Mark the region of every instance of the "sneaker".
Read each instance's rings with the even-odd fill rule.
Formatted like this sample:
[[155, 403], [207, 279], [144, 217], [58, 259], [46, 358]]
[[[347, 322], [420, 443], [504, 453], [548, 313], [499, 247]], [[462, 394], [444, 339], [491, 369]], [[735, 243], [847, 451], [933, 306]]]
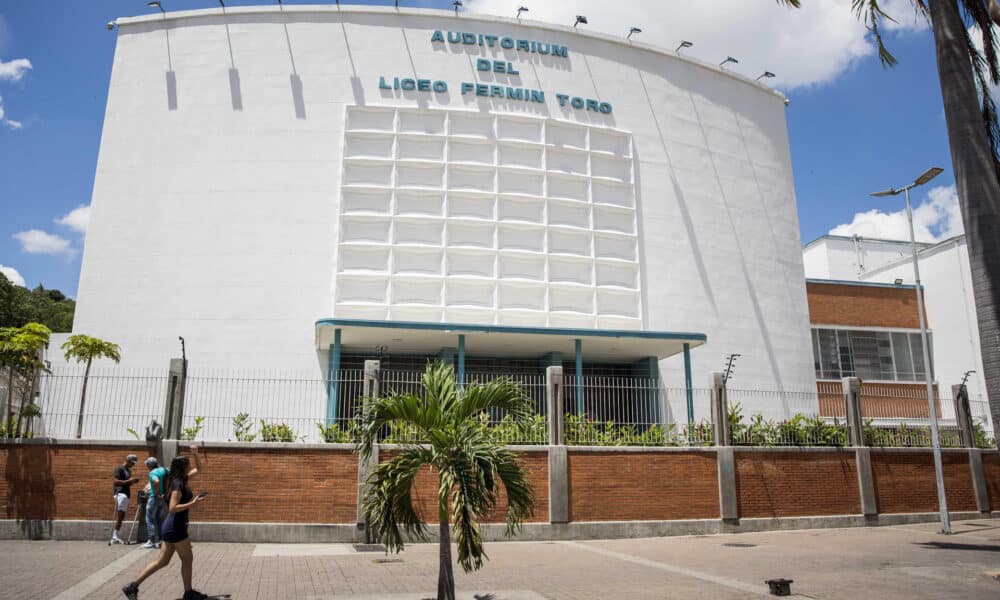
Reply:
[[145, 549], [151, 549], [156, 548], [159, 546], [151, 541], [148, 541], [141, 547]]
[[115, 535], [114, 537], [113, 535], [110, 541], [110, 544], [124, 544], [124, 541], [119, 538], [119, 537]]
[[137, 584], [134, 582], [132, 582], [122, 588], [122, 592], [128, 600], [138, 600], [138, 593], [139, 589]]
[[193, 589], [185, 592], [181, 600], [205, 600], [209, 598], [209, 596]]

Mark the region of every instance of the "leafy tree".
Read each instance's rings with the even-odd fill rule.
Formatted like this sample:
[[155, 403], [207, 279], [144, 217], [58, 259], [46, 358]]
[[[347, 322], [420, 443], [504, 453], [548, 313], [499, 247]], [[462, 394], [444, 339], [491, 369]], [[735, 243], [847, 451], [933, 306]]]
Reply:
[[4, 429], [7, 435], [19, 436], [23, 411], [19, 411], [16, 425], [12, 426], [15, 389], [20, 388], [21, 404], [24, 405], [24, 398], [31, 398], [37, 370], [48, 370], [41, 356], [41, 350], [47, 346], [51, 332], [47, 326], [37, 323], [29, 323], [21, 327], [0, 327], [0, 366], [6, 367], [7, 387]]
[[39, 284], [33, 291], [14, 284], [0, 272], [0, 327], [21, 327], [30, 322], [37, 322], [47, 326], [50, 330], [58, 332], [71, 332], [76, 302], [58, 290], [45, 288]]
[[86, 366], [82, 388], [76, 435], [77, 440], [82, 437], [83, 420], [86, 394], [90, 370], [93, 360], [103, 358], [109, 358], [117, 364], [120, 360], [120, 350], [119, 345], [82, 334], [71, 335], [62, 346], [67, 361], [74, 359], [78, 362], [85, 362]]
[[[967, 242], [980, 337], [985, 380], [994, 422], [1000, 422], [1000, 344], [993, 343], [1000, 335], [1000, 120], [990, 86], [1000, 85], [1000, 42], [993, 24], [1000, 25], [1000, 3], [995, 0], [910, 0], [916, 10], [930, 18], [935, 42], [937, 64], [953, 166]], [[880, 31], [880, 22], [892, 18], [881, 9], [878, 0], [852, 0], [851, 9], [872, 33], [877, 43], [881, 62], [886, 66], [893, 66], [897, 61], [885, 46]], [[798, 8], [801, 0], [776, 0], [780, 4]], [[981, 40], [982, 51], [975, 45], [974, 35]]]
[[427, 540], [427, 528], [412, 503], [412, 487], [419, 472], [429, 466], [438, 476], [439, 566], [437, 600], [455, 600], [454, 577], [452, 567], [450, 526], [454, 527], [459, 563], [466, 572], [479, 569], [485, 557], [478, 521], [497, 505], [502, 490], [507, 495], [506, 536], [512, 536], [519, 530], [522, 519], [532, 514], [534, 493], [515, 454], [497, 442], [478, 418], [480, 414], [492, 411], [506, 412], [516, 422], [522, 422], [531, 414], [530, 404], [520, 387], [506, 379], [458, 388], [452, 366], [437, 362], [428, 365], [422, 379], [424, 398], [411, 394], [395, 395], [371, 400], [362, 417], [361, 438], [355, 447], [365, 461], [369, 460], [381, 433], [394, 424], [401, 424], [415, 433], [391, 459], [376, 466], [368, 479], [363, 499], [364, 510], [370, 515], [371, 531], [392, 552], [403, 550], [403, 534], [418, 540]]

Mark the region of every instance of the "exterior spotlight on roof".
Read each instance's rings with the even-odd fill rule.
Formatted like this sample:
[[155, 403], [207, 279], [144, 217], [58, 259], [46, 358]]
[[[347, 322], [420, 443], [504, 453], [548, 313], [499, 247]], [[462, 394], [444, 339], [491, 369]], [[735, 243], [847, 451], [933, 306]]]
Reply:
[[758, 81], [763, 78], [773, 78], [776, 76], [773, 72], [767, 71], [766, 71], [756, 78], [757, 82]]
[[457, 14], [459, 10], [459, 8], [463, 6], [463, 4], [462, 0], [454, 0], [452, 3], [455, 13]]
[[106, 25], [108, 30], [111, 31], [113, 30], [116, 25], [116, 22], [114, 21], [109, 21]]
[[529, 12], [528, 8], [524, 6], [520, 6], [517, 10], [516, 18], [517, 17], [520, 21], [521, 13], [525, 12]]
[[897, 285], [902, 285], [903, 283], [903, 279], [901, 278], [897, 278], [894, 280], [894, 284]]
[[679, 52], [683, 49], [692, 47], [693, 43], [688, 41], [682, 40], [678, 46], [675, 50], [675, 52]]
[[575, 21], [573, 27], [575, 28], [580, 24], [588, 24], [588, 20], [586, 16], [578, 15], [575, 17]]
[[723, 60], [718, 66], [722, 67], [728, 63], [732, 63], [736, 64], [739, 62], [736, 58], [729, 56], [727, 56], [725, 60]]
[[150, 2], [149, 3], [148, 1], [147, 6], [152, 7], [154, 7], [165, 13], [165, 11], [162, 6], [160, 1], [159, 0], [155, 0]]
[[637, 27], [631, 27], [626, 39], [629, 40], [633, 34], [640, 33], [642, 32], [642, 29]]

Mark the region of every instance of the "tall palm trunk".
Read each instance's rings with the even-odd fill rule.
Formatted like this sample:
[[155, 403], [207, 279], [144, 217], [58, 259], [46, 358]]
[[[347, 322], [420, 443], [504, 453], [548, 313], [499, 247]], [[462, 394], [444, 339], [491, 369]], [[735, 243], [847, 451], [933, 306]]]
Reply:
[[437, 600], [455, 600], [455, 586], [451, 554], [450, 539], [450, 530], [446, 503], [439, 508], [439, 574], [437, 596]]
[[951, 154], [967, 242], [977, 314], [985, 382], [994, 425], [1000, 426], [1000, 304], [1000, 188], [992, 151], [984, 131], [977, 91], [965, 39], [966, 27], [960, 15], [956, 0], [934, 0], [928, 2], [935, 40], [936, 53]]
[[92, 360], [88, 360], [86, 367], [82, 388], [76, 435], [76, 439], [81, 439], [82, 435], [85, 401], [90, 368], [91, 368]]

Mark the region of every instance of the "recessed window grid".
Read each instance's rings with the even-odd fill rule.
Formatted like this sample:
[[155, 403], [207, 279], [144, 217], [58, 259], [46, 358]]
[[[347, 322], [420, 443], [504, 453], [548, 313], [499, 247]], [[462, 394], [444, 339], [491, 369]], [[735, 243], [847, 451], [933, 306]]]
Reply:
[[344, 142], [335, 301], [336, 313], [344, 317], [400, 319], [402, 315], [420, 320], [633, 329], [641, 327], [641, 290], [631, 137], [625, 131], [514, 115], [489, 115], [460, 111], [419, 111], [381, 107], [349, 107]]
[[825, 380], [856, 376], [866, 381], [922, 382], [926, 378], [920, 332], [907, 331], [861, 330], [848, 329], [813, 328], [812, 334], [814, 361], [817, 379]]

